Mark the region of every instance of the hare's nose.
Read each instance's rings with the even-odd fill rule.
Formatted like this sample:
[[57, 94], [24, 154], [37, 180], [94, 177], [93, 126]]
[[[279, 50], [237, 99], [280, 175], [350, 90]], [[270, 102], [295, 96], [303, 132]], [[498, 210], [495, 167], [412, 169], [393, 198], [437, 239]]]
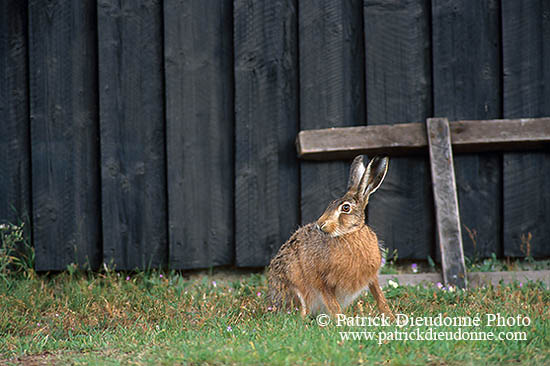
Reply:
[[322, 223], [317, 222], [316, 225], [316, 227], [320, 230], [324, 232], [326, 232], [325, 230], [327, 226], [327, 223], [326, 222], [322, 222]]

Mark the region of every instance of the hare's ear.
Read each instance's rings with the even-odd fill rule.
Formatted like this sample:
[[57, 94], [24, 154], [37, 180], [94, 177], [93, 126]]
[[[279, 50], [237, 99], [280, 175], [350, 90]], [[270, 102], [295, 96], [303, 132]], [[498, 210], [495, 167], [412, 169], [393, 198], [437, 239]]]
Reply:
[[361, 179], [363, 176], [365, 171], [365, 167], [363, 163], [363, 156], [358, 154], [354, 159], [351, 165], [348, 182], [347, 190], [357, 192], [358, 190]]
[[368, 202], [369, 196], [377, 190], [381, 184], [385, 177], [388, 169], [389, 157], [379, 157], [377, 156], [370, 161], [362, 178], [361, 179], [358, 192], [358, 197], [365, 207]]

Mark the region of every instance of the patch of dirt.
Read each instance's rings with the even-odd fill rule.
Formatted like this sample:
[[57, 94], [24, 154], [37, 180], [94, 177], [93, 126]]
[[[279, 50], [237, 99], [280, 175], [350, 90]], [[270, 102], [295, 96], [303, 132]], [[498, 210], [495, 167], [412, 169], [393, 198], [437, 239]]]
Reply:
[[239, 268], [229, 267], [223, 268], [215, 268], [211, 270], [202, 269], [198, 270], [190, 270], [182, 271], [182, 276], [186, 279], [193, 282], [197, 282], [202, 281], [203, 277], [207, 276], [209, 281], [215, 281], [221, 283], [227, 283], [235, 281], [239, 281], [253, 274], [260, 274], [264, 273], [265, 269], [263, 268]]
[[0, 365], [14, 365], [35, 366], [52, 365], [56, 365], [58, 359], [57, 355], [49, 352], [46, 352], [41, 354], [35, 355], [24, 356], [11, 359], [0, 359]]

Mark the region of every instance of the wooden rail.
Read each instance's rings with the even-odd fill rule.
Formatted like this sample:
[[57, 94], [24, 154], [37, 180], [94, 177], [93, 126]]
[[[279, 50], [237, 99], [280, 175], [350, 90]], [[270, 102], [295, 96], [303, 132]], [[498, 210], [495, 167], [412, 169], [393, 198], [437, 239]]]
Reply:
[[[303, 159], [326, 160], [350, 158], [358, 154], [385, 154], [394, 156], [399, 155], [417, 153], [428, 153], [428, 143], [425, 123], [402, 123], [404, 124], [367, 126], [309, 130], [300, 131], [296, 140], [298, 156]], [[451, 141], [454, 153], [493, 151], [509, 151], [538, 149], [550, 146], [550, 117], [543, 118], [503, 119], [478, 121], [474, 120], [450, 121]]]
[[[529, 270], [527, 271], [513, 271], [491, 272], [470, 272], [466, 275], [469, 287], [473, 288], [490, 285], [497, 286], [502, 283], [503, 284], [518, 283], [541, 282], [550, 287], [550, 270]], [[420, 273], [418, 274], [384, 274], [379, 276], [379, 282], [381, 286], [386, 286], [389, 280], [393, 280], [400, 285], [411, 285], [413, 286], [421, 284], [428, 285], [434, 285], [445, 282], [441, 273]]]

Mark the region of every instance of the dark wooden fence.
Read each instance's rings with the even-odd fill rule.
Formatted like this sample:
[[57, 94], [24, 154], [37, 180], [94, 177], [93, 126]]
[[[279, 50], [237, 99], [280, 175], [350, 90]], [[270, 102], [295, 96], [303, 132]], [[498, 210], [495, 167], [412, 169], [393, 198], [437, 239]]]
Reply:
[[[166, 266], [181, 269], [226, 265], [263, 266], [298, 225], [317, 218], [328, 201], [342, 193], [347, 176], [347, 162], [301, 162], [296, 159], [294, 140], [299, 129], [422, 121], [429, 116], [443, 116], [452, 120], [550, 116], [550, 2], [545, 0], [268, 0], [151, 0], [135, 1], [7, 0], [0, 2], [0, 221], [15, 221], [26, 216], [32, 230], [37, 270], [60, 270], [73, 262], [97, 268], [103, 261], [122, 269]], [[466, 255], [550, 256], [550, 152], [493, 154], [457, 155], [455, 163]], [[424, 259], [429, 255], [436, 258], [432, 194], [427, 157], [393, 158], [387, 180], [373, 198], [368, 211], [369, 221], [391, 249], [397, 248], [400, 258]]]

